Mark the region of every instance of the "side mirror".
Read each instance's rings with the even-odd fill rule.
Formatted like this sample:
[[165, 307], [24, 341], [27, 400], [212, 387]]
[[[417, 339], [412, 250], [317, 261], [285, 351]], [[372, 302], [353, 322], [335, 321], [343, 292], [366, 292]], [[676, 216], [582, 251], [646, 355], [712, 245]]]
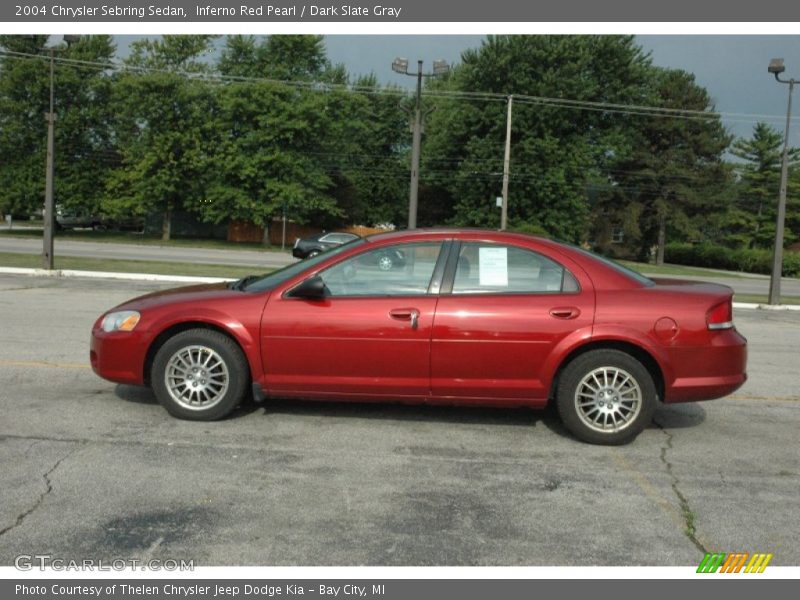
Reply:
[[328, 291], [321, 277], [317, 275], [315, 275], [305, 280], [290, 291], [288, 295], [289, 297], [313, 300], [317, 300], [325, 298], [328, 294]]

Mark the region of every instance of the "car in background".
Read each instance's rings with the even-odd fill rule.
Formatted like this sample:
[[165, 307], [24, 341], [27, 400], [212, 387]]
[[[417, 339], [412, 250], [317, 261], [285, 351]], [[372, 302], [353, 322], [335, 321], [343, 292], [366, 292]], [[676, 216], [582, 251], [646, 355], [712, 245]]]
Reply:
[[319, 234], [313, 235], [302, 239], [298, 238], [295, 241], [292, 253], [294, 257], [302, 259], [313, 257], [328, 250], [359, 239], [359, 235], [343, 232], [324, 232]]
[[[387, 401], [414, 404], [544, 408], [553, 403], [567, 429], [580, 440], [597, 444], [627, 444], [648, 426], [658, 405], [720, 398], [738, 389], [746, 380], [747, 343], [733, 324], [732, 289], [718, 284], [647, 277], [578, 247], [520, 233], [462, 229], [398, 231], [361, 238], [263, 276], [250, 276], [231, 283], [206, 284], [157, 292], [127, 301], [100, 316], [92, 328], [90, 362], [95, 373], [116, 383], [151, 386], [160, 403], [175, 417], [193, 420], [217, 420], [231, 413], [251, 391], [254, 398]], [[403, 255], [403, 264], [381, 269], [379, 257]]]
[[58, 230], [63, 230], [83, 228], [90, 228], [96, 231], [136, 231], [140, 232], [144, 231], [145, 219], [140, 216], [131, 216], [112, 218], [106, 215], [93, 213], [77, 208], [67, 208], [57, 203], [55, 210], [55, 225]]
[[55, 210], [55, 218], [56, 228], [60, 230], [83, 228], [90, 228], [94, 230], [102, 230], [106, 229], [106, 225], [100, 216], [76, 209], [67, 208], [56, 205]]

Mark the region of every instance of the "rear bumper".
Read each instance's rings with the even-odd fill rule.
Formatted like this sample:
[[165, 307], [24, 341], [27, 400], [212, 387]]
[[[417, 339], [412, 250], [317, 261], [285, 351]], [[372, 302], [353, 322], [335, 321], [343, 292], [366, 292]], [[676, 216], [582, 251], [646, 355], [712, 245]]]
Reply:
[[93, 371], [102, 378], [118, 383], [140, 385], [144, 384], [144, 362], [148, 345], [142, 334], [135, 331], [131, 332], [116, 332], [108, 333], [99, 328], [95, 328], [92, 332], [90, 347], [90, 361]]
[[674, 403], [715, 399], [731, 394], [743, 385], [747, 379], [746, 367], [747, 359], [747, 350], [746, 339], [734, 329], [714, 333], [710, 344], [702, 347], [682, 347], [668, 349], [676, 377], [665, 389], [665, 403]]

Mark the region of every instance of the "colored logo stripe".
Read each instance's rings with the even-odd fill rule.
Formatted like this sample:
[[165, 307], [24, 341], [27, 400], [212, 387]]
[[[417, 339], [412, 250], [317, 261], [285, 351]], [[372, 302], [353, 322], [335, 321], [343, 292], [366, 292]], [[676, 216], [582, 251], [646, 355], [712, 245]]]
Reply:
[[741, 569], [746, 561], [749, 557], [749, 553], [730, 553], [723, 564], [720, 573], [738, 573]]
[[744, 571], [746, 573], [763, 573], [773, 556], [773, 554], [767, 554], [757, 553], [753, 555]]
[[715, 573], [725, 559], [726, 555], [725, 553], [707, 553], [696, 570], [697, 573]]
[[755, 553], [751, 555], [748, 553], [737, 552], [728, 554], [724, 553], [706, 553], [703, 559], [697, 569], [696, 573], [715, 573], [719, 570], [720, 573], [763, 573], [769, 563], [773, 557], [773, 554], [761, 553]]

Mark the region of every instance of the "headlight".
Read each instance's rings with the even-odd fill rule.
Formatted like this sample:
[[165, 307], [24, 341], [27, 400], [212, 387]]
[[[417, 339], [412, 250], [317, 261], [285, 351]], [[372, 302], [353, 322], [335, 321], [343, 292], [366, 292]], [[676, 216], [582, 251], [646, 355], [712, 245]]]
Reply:
[[107, 314], [103, 319], [101, 327], [105, 332], [122, 331], [132, 331], [136, 326], [140, 319], [140, 313], [136, 311], [120, 311]]

